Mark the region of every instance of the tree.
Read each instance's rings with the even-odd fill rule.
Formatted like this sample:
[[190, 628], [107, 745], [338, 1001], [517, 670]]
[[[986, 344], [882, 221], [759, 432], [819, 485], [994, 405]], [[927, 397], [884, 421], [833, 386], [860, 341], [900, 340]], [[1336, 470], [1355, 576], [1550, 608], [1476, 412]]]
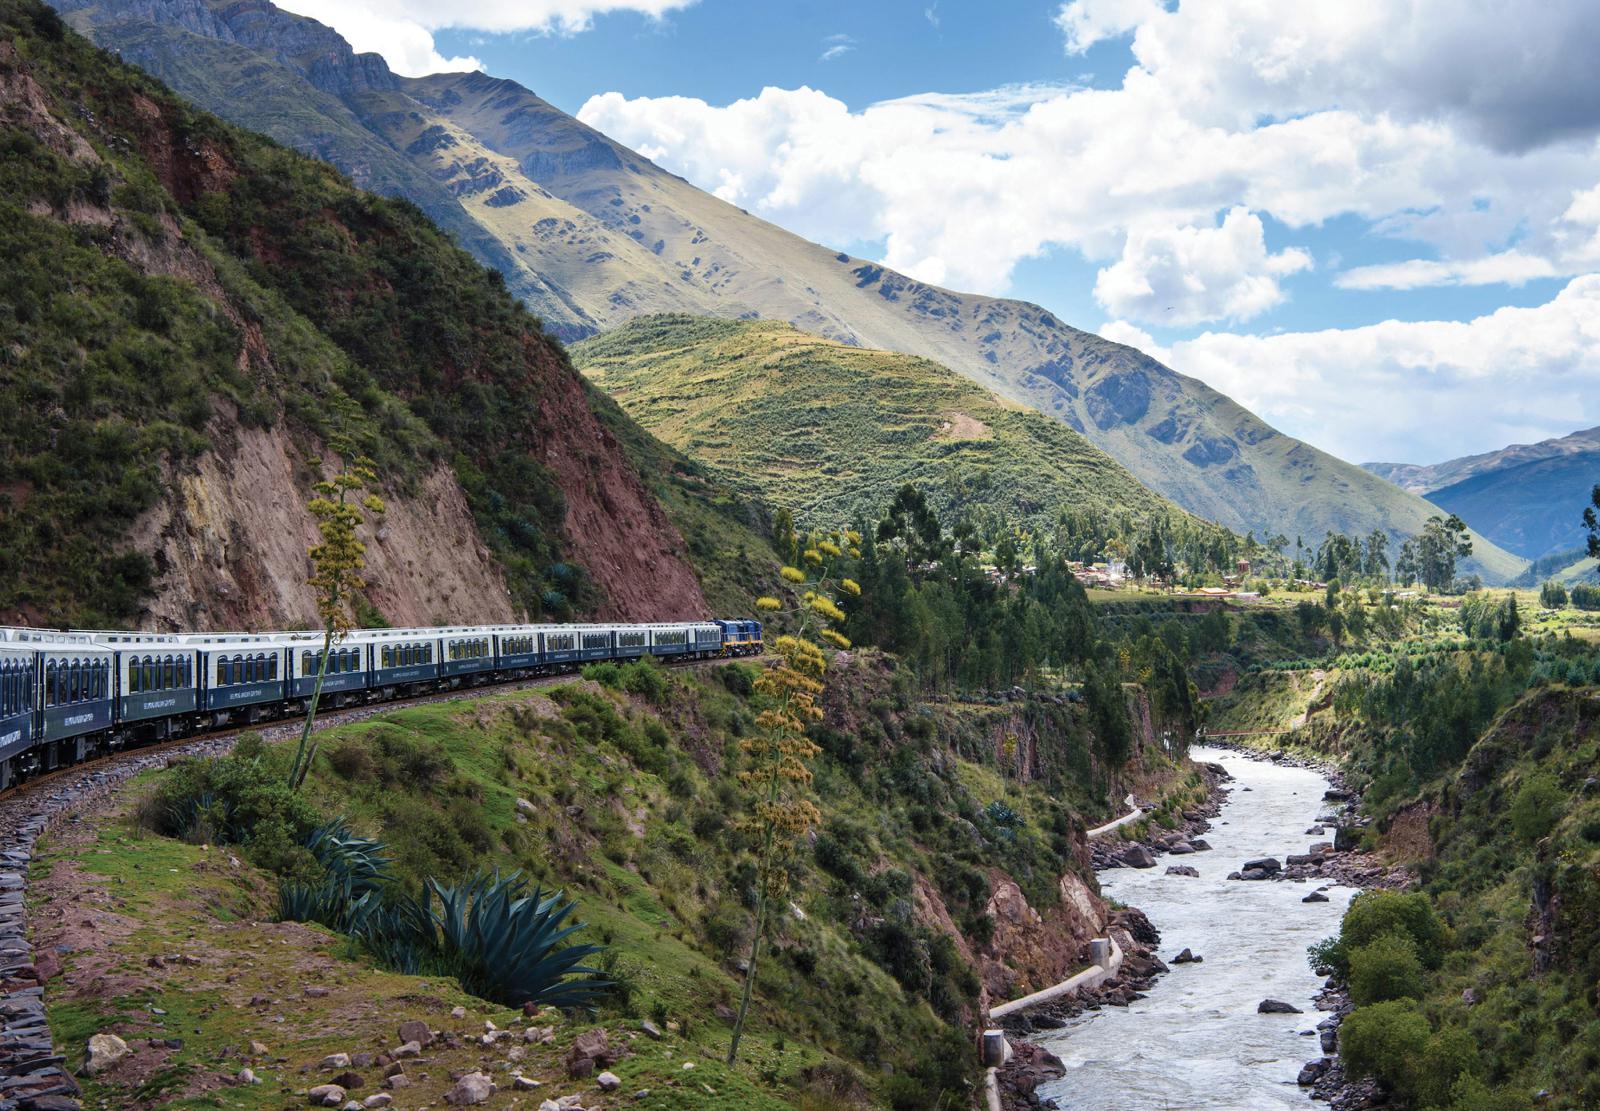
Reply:
[[1367, 538], [1362, 559], [1362, 571], [1366, 577], [1374, 579], [1386, 579], [1390, 568], [1387, 552], [1389, 537], [1382, 529], [1374, 529]]
[[[324, 642], [313, 692], [307, 703], [304, 725], [288, 780], [292, 788], [300, 787], [315, 756], [315, 747], [308, 747], [333, 645], [344, 639], [351, 627], [350, 599], [366, 585], [363, 576], [365, 546], [359, 537], [360, 527], [385, 512], [384, 504], [374, 493], [361, 493], [378, 481], [373, 460], [360, 452], [347, 430], [355, 403], [345, 399], [335, 403], [333, 416], [339, 430], [329, 436], [330, 453], [341, 462], [341, 469], [315, 482], [307, 508], [316, 519], [321, 542], [308, 550], [313, 570], [307, 582], [315, 589], [317, 610], [324, 627]], [[321, 469], [322, 460], [312, 462]]]
[[772, 531], [774, 548], [783, 564], [787, 565], [797, 563], [799, 559], [793, 514], [787, 507], [776, 510]]
[[1540, 597], [1541, 606], [1548, 609], [1558, 609], [1566, 607], [1569, 600], [1568, 593], [1564, 585], [1555, 580], [1547, 580], [1541, 588]]
[[1125, 763], [1132, 751], [1133, 733], [1128, 711], [1126, 696], [1116, 669], [1097, 660], [1090, 660], [1086, 667], [1083, 691], [1093, 735], [1100, 743], [1102, 753], [1108, 764], [1118, 767]]
[[1591, 493], [1591, 505], [1585, 508], [1582, 519], [1587, 535], [1586, 549], [1589, 557], [1600, 563], [1600, 516], [1596, 516], [1600, 508], [1600, 484], [1596, 484]]
[[[851, 642], [834, 628], [848, 619], [832, 597], [834, 590], [854, 598], [862, 592], [858, 584], [835, 573], [847, 550], [851, 559], [860, 559], [862, 535], [854, 531], [818, 537], [800, 553], [804, 568], [784, 565], [779, 573], [801, 593], [787, 612], [797, 631], [777, 637], [770, 646], [779, 661], [763, 671], [753, 686], [766, 702], [757, 719], [757, 731], [739, 742], [749, 764], [738, 775], [752, 797], [751, 815], [739, 824], [756, 844], [755, 927], [741, 999], [726, 1060], [731, 1065], [736, 1059], [751, 1000], [771, 908], [783, 898], [789, 887], [788, 859], [797, 841], [821, 820], [820, 811], [812, 797], [810, 761], [821, 751], [806, 731], [823, 716], [819, 701], [829, 660], [819, 640], [843, 649]], [[757, 606], [770, 613], [786, 610], [779, 598], [762, 597]]]
[[1416, 537], [1416, 573], [1428, 589], [1436, 591], [1446, 590], [1454, 583], [1457, 561], [1471, 555], [1473, 548], [1467, 526], [1457, 515], [1451, 514], [1447, 519], [1436, 515], [1428, 518], [1421, 534]]

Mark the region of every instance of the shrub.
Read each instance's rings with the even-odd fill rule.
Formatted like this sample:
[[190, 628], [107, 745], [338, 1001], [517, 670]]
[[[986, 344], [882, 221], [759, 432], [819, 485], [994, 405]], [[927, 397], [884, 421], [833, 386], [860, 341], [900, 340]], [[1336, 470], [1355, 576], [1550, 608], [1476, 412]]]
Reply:
[[1419, 1104], [1429, 1107], [1451, 1105], [1454, 1088], [1460, 1078], [1474, 1076], [1482, 1071], [1482, 1063], [1474, 1037], [1462, 1028], [1446, 1028], [1431, 1036], [1415, 1073], [1414, 1097]]
[[1404, 893], [1382, 890], [1365, 892], [1353, 900], [1342, 921], [1339, 948], [1343, 955], [1336, 957], [1335, 968], [1347, 976], [1349, 954], [1389, 933], [1404, 933], [1413, 942], [1418, 960], [1424, 969], [1437, 970], [1441, 965], [1446, 942], [1445, 927], [1439, 919], [1426, 895], [1419, 892]]
[[1430, 1032], [1427, 1020], [1411, 1000], [1395, 1000], [1359, 1007], [1346, 1017], [1339, 1031], [1340, 1052], [1347, 1074], [1356, 1078], [1372, 1077], [1389, 1089], [1404, 1093], [1411, 1089], [1418, 1063], [1428, 1044]]
[[301, 875], [314, 870], [313, 858], [303, 846], [321, 819], [310, 803], [287, 786], [287, 769], [277, 750], [261, 750], [257, 745], [224, 757], [185, 761], [170, 768], [145, 810], [146, 820], [159, 834], [191, 840], [240, 845], [257, 865], [282, 875]]
[[622, 688], [629, 693], [641, 696], [653, 704], [659, 704], [666, 696], [670, 681], [664, 670], [653, 657], [646, 656], [620, 667], [620, 679]]
[[1560, 820], [1567, 798], [1566, 794], [1552, 775], [1542, 772], [1530, 776], [1517, 791], [1509, 811], [1513, 829], [1519, 839], [1528, 845], [1536, 842], [1548, 834]]
[[1350, 952], [1348, 981], [1353, 1001], [1359, 1006], [1404, 998], [1421, 999], [1424, 990], [1421, 964], [1417, 957], [1415, 945], [1407, 934], [1390, 933]]

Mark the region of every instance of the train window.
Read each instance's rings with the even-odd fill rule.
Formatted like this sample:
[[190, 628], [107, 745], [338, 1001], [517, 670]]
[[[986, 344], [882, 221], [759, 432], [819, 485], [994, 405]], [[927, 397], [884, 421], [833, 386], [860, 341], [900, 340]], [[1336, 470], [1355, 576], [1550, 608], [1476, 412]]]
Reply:
[[268, 658], [268, 673], [267, 677], [269, 681], [276, 681], [278, 678], [279, 661], [277, 653], [273, 653]]
[[53, 660], [46, 663], [45, 691], [45, 703], [46, 707], [55, 705], [56, 697], [56, 689], [57, 669]]
[[218, 658], [217, 667], [217, 682], [219, 686], [229, 685], [230, 663], [226, 657]]
[[101, 661], [95, 668], [95, 698], [104, 699], [108, 694], [109, 661]]
[[128, 693], [140, 693], [142, 690], [141, 681], [141, 673], [136, 659], [130, 659], [128, 670]]
[[143, 657], [141, 665], [143, 674], [142, 679], [143, 690], [149, 691], [157, 689], [155, 667], [153, 658], [147, 655]]
[[163, 662], [163, 677], [165, 689], [173, 689], [177, 686], [176, 663], [175, 657], [167, 656]]

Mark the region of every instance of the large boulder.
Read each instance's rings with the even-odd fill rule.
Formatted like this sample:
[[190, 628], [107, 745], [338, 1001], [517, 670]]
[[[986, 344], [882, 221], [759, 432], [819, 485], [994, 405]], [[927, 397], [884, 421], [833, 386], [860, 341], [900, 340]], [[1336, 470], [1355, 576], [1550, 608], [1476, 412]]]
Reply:
[[568, 1052], [566, 1060], [569, 1075], [575, 1078], [591, 1076], [599, 1069], [615, 1062], [617, 1055], [610, 1045], [608, 1036], [604, 1028], [598, 1027], [578, 1035]]
[[1167, 849], [1171, 854], [1178, 855], [1192, 854], [1196, 851], [1193, 845], [1189, 842], [1185, 840], [1178, 840], [1171, 844]]
[[497, 1087], [489, 1076], [482, 1072], [472, 1072], [460, 1078], [456, 1083], [445, 1095], [445, 1102], [453, 1106], [469, 1106], [484, 1103], [495, 1093]]
[[307, 1093], [308, 1102], [311, 1106], [324, 1107], [340, 1107], [346, 1100], [346, 1090], [335, 1084], [322, 1084], [310, 1088]]
[[1149, 849], [1142, 845], [1135, 844], [1128, 847], [1121, 855], [1122, 862], [1129, 867], [1140, 868], [1151, 868], [1156, 865], [1156, 861]]
[[1257, 1013], [1264, 1014], [1302, 1014], [1301, 1010], [1286, 1002], [1269, 998], [1262, 1001], [1258, 1004]]
[[1199, 874], [1196, 868], [1185, 865], [1174, 865], [1166, 867], [1165, 874], [1185, 877], [1198, 878]]
[[1203, 963], [1203, 957], [1192, 953], [1191, 949], [1186, 947], [1177, 956], [1173, 958], [1173, 964], [1199, 963]]
[[99, 1033], [90, 1037], [87, 1046], [86, 1062], [82, 1071], [89, 1076], [97, 1076], [111, 1068], [131, 1052], [125, 1041], [115, 1034]]
[[398, 1029], [398, 1039], [400, 1044], [415, 1042], [421, 1047], [426, 1047], [434, 1040], [433, 1035], [426, 1022], [419, 1020], [409, 1020], [401, 1023]]
[[1242, 871], [1247, 872], [1253, 870], [1257, 870], [1271, 874], [1279, 872], [1282, 868], [1281, 862], [1275, 858], [1268, 857], [1246, 861], [1242, 866]]

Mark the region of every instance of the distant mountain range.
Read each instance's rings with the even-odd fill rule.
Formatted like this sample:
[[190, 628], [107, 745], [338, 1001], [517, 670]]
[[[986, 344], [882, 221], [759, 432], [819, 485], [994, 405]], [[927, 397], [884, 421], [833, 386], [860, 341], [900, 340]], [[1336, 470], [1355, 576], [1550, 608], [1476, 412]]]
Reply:
[[[357, 54], [334, 31], [256, 0], [58, 0], [74, 27], [158, 76], [206, 108], [334, 163], [367, 189], [409, 197], [483, 260], [564, 339], [577, 340], [642, 315], [669, 312], [785, 321], [829, 340], [933, 359], [1006, 398], [1056, 418], [1104, 450], [1141, 481], [1186, 509], [1238, 531], [1319, 539], [1325, 532], [1415, 534], [1435, 508], [1420, 498], [1277, 431], [1223, 395], [1135, 350], [1069, 326], [1035, 304], [945, 290], [803, 239], [719, 200], [555, 108], [515, 82], [470, 72], [409, 79], [393, 74], [377, 55]], [[1480, 537], [1473, 564], [1488, 577], [1504, 580], [1522, 569], [1523, 561]]]
[[1585, 537], [1580, 515], [1600, 477], [1600, 427], [1528, 445], [1516, 444], [1497, 451], [1468, 456], [1432, 465], [1368, 463], [1365, 468], [1459, 516], [1477, 531], [1511, 552], [1533, 559], [1578, 547]]

